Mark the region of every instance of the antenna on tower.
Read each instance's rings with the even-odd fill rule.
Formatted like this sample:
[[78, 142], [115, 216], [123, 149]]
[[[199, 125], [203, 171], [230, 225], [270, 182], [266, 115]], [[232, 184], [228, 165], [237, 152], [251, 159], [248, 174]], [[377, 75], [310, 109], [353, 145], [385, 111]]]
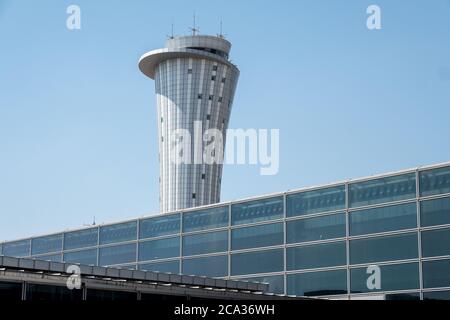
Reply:
[[169, 37], [167, 38], [174, 39], [174, 25], [172, 22], [171, 27], [171, 35], [166, 37]]
[[193, 19], [193, 27], [189, 29], [192, 31], [192, 35], [194, 36], [197, 35], [197, 34], [200, 30], [197, 28], [196, 23], [196, 16], [194, 12]]
[[220, 25], [218, 37], [221, 38], [225, 38], [225, 35], [223, 33], [223, 25], [222, 16], [220, 19]]

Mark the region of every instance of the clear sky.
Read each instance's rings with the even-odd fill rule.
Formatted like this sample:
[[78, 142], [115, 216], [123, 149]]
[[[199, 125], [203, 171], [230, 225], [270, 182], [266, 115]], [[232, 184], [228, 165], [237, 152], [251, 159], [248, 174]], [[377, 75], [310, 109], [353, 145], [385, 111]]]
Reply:
[[[168, 1], [140, 0], [42, 0], [38, 1], [0, 0], [0, 241], [78, 227], [95, 219], [99, 223], [158, 213], [158, 182], [156, 101], [153, 82], [140, 73], [137, 66], [138, 58], [147, 51], [163, 47], [173, 21], [176, 35], [188, 34], [194, 11], [202, 34], [217, 34], [222, 17], [224, 33], [233, 44], [231, 56], [241, 71], [229, 128], [280, 128], [280, 172], [273, 176], [260, 176], [258, 166], [224, 166], [222, 196], [224, 201], [408, 168], [428, 164], [450, 161], [450, 0], [419, 1], [365, 0], [252, 1], [178, 0]], [[366, 8], [371, 4], [380, 5], [382, 12], [382, 30], [369, 31], [366, 26]], [[81, 30], [69, 31], [66, 27], [66, 7], [75, 3], [81, 7]]]

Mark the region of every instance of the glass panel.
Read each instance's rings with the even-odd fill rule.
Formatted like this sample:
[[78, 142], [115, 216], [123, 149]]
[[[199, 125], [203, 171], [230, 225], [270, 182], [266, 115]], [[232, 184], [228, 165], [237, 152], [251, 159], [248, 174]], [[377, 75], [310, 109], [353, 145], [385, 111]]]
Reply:
[[114, 246], [110, 247], [100, 248], [99, 253], [99, 266], [105, 266], [117, 264], [122, 264], [136, 261], [136, 244], [129, 244]]
[[441, 256], [450, 255], [450, 229], [438, 229], [440, 230], [426, 231], [422, 232], [422, 251], [424, 257]]
[[450, 300], [450, 291], [434, 291], [432, 292], [424, 292], [423, 295], [423, 299], [426, 300]]
[[349, 214], [350, 234], [351, 236], [366, 234], [384, 232], [414, 228], [417, 228], [417, 208], [416, 203], [408, 203], [410, 204], [399, 205], [352, 212]]
[[287, 292], [289, 295], [306, 296], [315, 296], [330, 295], [347, 294], [347, 270], [335, 270], [333, 271], [311, 272], [299, 274], [293, 274], [287, 275]]
[[308, 214], [331, 211], [337, 210], [345, 208], [345, 185], [341, 186], [304, 192], [296, 194], [287, 195], [286, 201], [287, 207], [287, 216], [289, 217]]
[[277, 198], [266, 199], [243, 203], [232, 205], [232, 224], [236, 225], [248, 223], [252, 223], [260, 221], [264, 221], [281, 218], [283, 217], [283, 197], [275, 197]]
[[270, 246], [278, 245], [282, 245], [284, 241], [283, 225], [281, 222], [276, 224], [272, 224], [250, 227], [244, 228], [240, 228], [232, 230], [232, 250], [236, 250], [250, 248]]
[[78, 231], [70, 232], [64, 234], [64, 249], [66, 250], [82, 248], [94, 246], [98, 245], [98, 228], [87, 229]]
[[229, 208], [227, 207], [220, 207], [218, 208], [213, 208], [201, 211], [191, 212], [184, 213], [183, 218], [183, 231], [186, 232], [196, 231], [210, 229], [215, 228], [226, 227], [228, 226]]
[[163, 262], [159, 263], [143, 264], [138, 266], [139, 270], [157, 272], [169, 273], [178, 274], [179, 270], [180, 263], [177, 259], [177, 261]]
[[420, 192], [421, 196], [426, 196], [439, 194], [450, 193], [450, 167], [445, 167], [443, 168], [437, 169], [420, 172]]
[[0, 244], [0, 255], [4, 254], [3, 253], [3, 244]]
[[423, 276], [424, 288], [433, 288], [446, 287], [450, 287], [450, 260], [437, 260], [435, 261], [429, 261], [423, 262]]
[[356, 207], [381, 203], [415, 198], [416, 196], [416, 189], [415, 174], [413, 173], [403, 175], [384, 178], [351, 184], [349, 186], [349, 199], [350, 207]]
[[428, 201], [421, 201], [421, 225], [425, 227], [428, 226], [432, 226], [446, 224], [450, 224], [450, 198], [444, 198]]
[[58, 235], [53, 235], [44, 237], [36, 238], [32, 239], [32, 255], [47, 253], [61, 251], [62, 249], [62, 234], [56, 234]]
[[290, 248], [287, 248], [287, 269], [289, 270], [318, 268], [336, 266], [346, 265], [346, 245], [344, 241], [340, 242], [330, 243]]
[[95, 289], [87, 289], [86, 300], [89, 301], [133, 301], [137, 300], [137, 293], [135, 292], [115, 291], [111, 291]]
[[14, 242], [6, 243], [3, 244], [3, 255], [7, 256], [16, 257], [22, 257], [29, 256], [30, 254], [30, 241], [29, 239], [27, 240], [23, 240]]
[[397, 235], [365, 239], [351, 240], [350, 243], [350, 260], [351, 264], [358, 264], [374, 262], [413, 259], [418, 257], [418, 252], [417, 233], [408, 233], [410, 234]]
[[100, 228], [100, 244], [105, 244], [135, 240], [137, 236], [137, 222], [135, 221], [126, 223], [106, 226]]
[[61, 262], [62, 260], [62, 254], [51, 254], [53, 255], [49, 255], [37, 256], [33, 257], [33, 259], [40, 260], [56, 262]]
[[160, 259], [175, 257], [178, 257], [180, 254], [180, 237], [175, 237], [173, 238], [164, 239], [142, 242], [139, 243], [139, 260], [142, 261]]
[[197, 275], [211, 277], [224, 277], [228, 275], [228, 256], [212, 256], [214, 257], [209, 257], [193, 259], [189, 259], [183, 260], [183, 269], [182, 273], [188, 275]]
[[7, 301], [18, 301], [22, 299], [22, 283], [6, 282], [0, 282], [0, 301], [4, 302]]
[[376, 283], [371, 281], [375, 273], [367, 268], [361, 268], [351, 269], [351, 293], [359, 293], [383, 291], [391, 291], [400, 290], [419, 289], [419, 267], [418, 263], [411, 263], [409, 264], [387, 265], [379, 266], [380, 270], [380, 289], [377, 289]]
[[269, 288], [267, 292], [271, 293], [280, 294], [284, 294], [284, 279], [283, 275], [278, 275], [280, 276], [275, 276], [255, 277], [239, 279], [237, 280], [244, 280], [252, 282], [258, 282], [265, 283], [269, 284]]
[[140, 222], [140, 226], [139, 231], [141, 239], [162, 236], [167, 235], [176, 234], [180, 232], [180, 213], [175, 215], [167, 215], [159, 217], [142, 220]]
[[64, 286], [59, 286], [36, 284], [28, 283], [26, 288], [26, 300], [37, 301], [82, 301], [82, 290], [71, 290]]
[[345, 214], [336, 214], [334, 215], [330, 215], [311, 218], [296, 220], [287, 222], [287, 243], [291, 243], [312, 241], [330, 239], [344, 237], [346, 236], [346, 221]]
[[64, 261], [68, 263], [77, 263], [87, 265], [97, 265], [97, 249], [91, 249], [87, 250], [80, 251], [65, 253], [64, 256]]
[[232, 275], [249, 274], [266, 273], [273, 272], [282, 271], [284, 267], [283, 256], [283, 249], [273, 249], [275, 250], [262, 251], [245, 253], [233, 254], [231, 260]]
[[222, 231], [220, 232], [216, 232], [186, 236], [183, 237], [183, 255], [187, 256], [190, 255], [204, 254], [209, 253], [220, 252], [224, 252], [228, 250], [228, 231]]

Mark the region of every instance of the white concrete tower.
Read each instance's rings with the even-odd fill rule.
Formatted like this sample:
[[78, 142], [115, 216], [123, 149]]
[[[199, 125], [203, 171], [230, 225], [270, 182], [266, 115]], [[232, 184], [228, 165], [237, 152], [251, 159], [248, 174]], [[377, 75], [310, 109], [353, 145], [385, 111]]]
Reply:
[[[234, 95], [240, 71], [228, 59], [231, 43], [222, 37], [198, 35], [171, 38], [167, 40], [165, 48], [151, 51], [142, 56], [139, 62], [139, 68], [146, 75], [155, 81], [157, 103], [160, 175], [160, 212], [168, 212], [176, 210], [220, 202], [222, 164], [218, 163], [210, 164], [194, 162], [210, 142], [193, 139], [200, 134], [200, 140], [204, 131], [208, 129], [217, 129], [222, 133], [224, 145]], [[191, 147], [183, 152], [190, 152], [192, 163], [177, 163], [173, 161], [174, 132], [179, 129], [186, 129], [190, 134], [192, 138], [190, 143]], [[203, 132], [197, 133], [200, 124]]]

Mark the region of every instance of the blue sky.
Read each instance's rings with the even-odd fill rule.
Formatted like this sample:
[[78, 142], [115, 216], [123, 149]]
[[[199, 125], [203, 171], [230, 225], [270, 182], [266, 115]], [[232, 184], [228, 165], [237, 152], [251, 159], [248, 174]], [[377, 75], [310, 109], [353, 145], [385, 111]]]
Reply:
[[[173, 21], [176, 35], [188, 34], [194, 11], [202, 34], [219, 33], [219, 20], [223, 19], [224, 33], [233, 44], [232, 59], [241, 72], [229, 128], [280, 128], [280, 172], [274, 176], [260, 176], [258, 166], [226, 166], [223, 173], [222, 200], [236, 199], [450, 160], [450, 0], [421, 1], [343, 0], [278, 1], [206, 0], [179, 1], [57, 0], [23, 1], [0, 0], [0, 215], [0, 239], [10, 239], [78, 227], [95, 219], [99, 224], [158, 212], [158, 172], [154, 83], [139, 72], [137, 65], [139, 57], [147, 51], [162, 47]], [[380, 5], [382, 12], [382, 31], [369, 31], [366, 27], [366, 8], [371, 4]], [[66, 7], [71, 4], [79, 5], [82, 12], [82, 30], [70, 31], [66, 28]]]

